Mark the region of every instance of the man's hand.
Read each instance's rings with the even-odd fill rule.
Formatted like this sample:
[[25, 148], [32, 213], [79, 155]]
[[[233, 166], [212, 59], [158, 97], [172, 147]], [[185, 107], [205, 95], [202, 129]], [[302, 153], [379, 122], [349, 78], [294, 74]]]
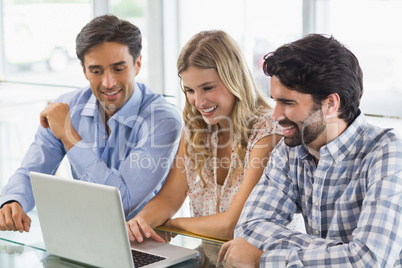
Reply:
[[259, 267], [260, 261], [261, 255], [262, 257], [263, 252], [242, 238], [237, 238], [223, 244], [219, 253], [218, 260], [219, 263], [225, 260], [225, 267]]
[[42, 127], [50, 129], [56, 138], [60, 139], [68, 150], [69, 150], [77, 143], [81, 140], [81, 138], [73, 127], [71, 121], [68, 104], [64, 103], [50, 103], [40, 114], [40, 122]]
[[4, 205], [0, 210], [0, 231], [18, 231], [22, 233], [24, 231], [29, 233], [31, 222], [31, 220], [27, 214], [23, 210], [20, 204], [16, 201]]

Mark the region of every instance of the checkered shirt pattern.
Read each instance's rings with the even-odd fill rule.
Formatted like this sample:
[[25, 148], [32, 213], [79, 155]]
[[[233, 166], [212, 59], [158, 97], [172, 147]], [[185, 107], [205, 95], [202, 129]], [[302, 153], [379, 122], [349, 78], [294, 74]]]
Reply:
[[[320, 149], [320, 159], [317, 166], [312, 156], [301, 146], [290, 148], [282, 140], [274, 151], [261, 179], [249, 197], [243, 210], [235, 231], [235, 237], [242, 237], [264, 252], [260, 261], [260, 267], [402, 267], [402, 140], [396, 132], [390, 129], [383, 129], [367, 124], [364, 115], [360, 114], [350, 126], [338, 137]], [[307, 233], [302, 233], [285, 228], [295, 213], [302, 213], [305, 223]]]

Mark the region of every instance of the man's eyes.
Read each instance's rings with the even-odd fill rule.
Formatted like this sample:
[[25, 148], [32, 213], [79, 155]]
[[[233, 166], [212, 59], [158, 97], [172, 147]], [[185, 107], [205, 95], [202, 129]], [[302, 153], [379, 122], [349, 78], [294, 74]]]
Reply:
[[126, 68], [122, 67], [117, 67], [113, 69], [115, 70], [113, 71], [120, 72], [122, 71]]
[[[104, 70], [102, 69], [90, 69], [91, 74], [97, 75], [105, 73], [104, 72]], [[125, 67], [116, 67], [112, 69], [114, 70], [112, 71], [116, 72], [120, 72], [124, 71]]]
[[102, 72], [102, 70], [100, 69], [90, 69], [90, 72], [93, 74], [101, 74]]

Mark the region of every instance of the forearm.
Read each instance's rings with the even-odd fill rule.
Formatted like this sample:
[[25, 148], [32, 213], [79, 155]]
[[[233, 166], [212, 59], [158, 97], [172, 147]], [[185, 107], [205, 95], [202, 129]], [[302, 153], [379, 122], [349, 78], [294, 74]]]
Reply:
[[60, 138], [62, 139], [61, 140], [67, 151], [68, 151], [80, 141], [82, 140], [82, 139], [75, 129], [71, 127], [72, 128], [67, 131], [66, 129], [66, 132], [64, 136]]
[[21, 206], [24, 210], [26, 212], [30, 211], [35, 205], [32, 190], [30, 185], [29, 176], [25, 174], [19, 173], [17, 172], [12, 176], [7, 185], [5, 185], [2, 191], [2, 195], [0, 201], [0, 206], [8, 202], [13, 201], [17, 201]]
[[[247, 207], [235, 231], [235, 237], [242, 237], [259, 249], [264, 251], [261, 261], [261, 267], [267, 267], [293, 265], [297, 267], [302, 264], [309, 267], [321, 267], [327, 265], [333, 267], [346, 267], [350, 266], [359, 267], [388, 267], [393, 265], [401, 251], [400, 232], [401, 225], [400, 220], [401, 216], [397, 205], [398, 199], [390, 198], [396, 202], [392, 205], [387, 201], [388, 207], [380, 208], [381, 201], [374, 202], [377, 208], [368, 209], [360, 214], [358, 227], [353, 231], [352, 240], [347, 241], [336, 239], [336, 232], [331, 232], [324, 239], [313, 235], [292, 231], [285, 226], [286, 221], [277, 214], [270, 214], [266, 212], [257, 213], [259, 209], [257, 205]], [[387, 229], [382, 226], [376, 226], [374, 219], [383, 219], [387, 224]]]
[[348, 243], [328, 238], [326, 239], [290, 230], [283, 226], [271, 222], [260, 220], [262, 221], [254, 221], [249, 223], [247, 228], [237, 227], [236, 232], [236, 237], [240, 236], [237, 232], [239, 228], [243, 229], [241, 237], [248, 241], [256, 247], [264, 252], [261, 258], [260, 267], [322, 267], [326, 266], [335, 267], [374, 267], [377, 265], [385, 267], [376, 262], [373, 252], [360, 240], [356, 238], [352, 241]]
[[236, 223], [236, 221], [227, 216], [225, 211], [217, 214], [205, 216], [197, 217], [188, 217], [176, 218], [169, 221], [164, 225], [168, 227], [180, 229], [205, 236], [216, 238], [224, 240], [229, 240], [233, 238], [233, 234]]
[[143, 218], [147, 222], [150, 227], [154, 228], [158, 226], [162, 225], [176, 213], [179, 208], [176, 206], [172, 206], [172, 203], [167, 199], [163, 197], [156, 195], [152, 200], [147, 203], [137, 215], [136, 218]]
[[260, 260], [260, 267], [331, 267], [337, 267], [341, 268], [348, 267], [385, 267], [376, 262], [374, 255], [366, 246], [356, 241], [348, 244], [330, 245], [329, 244], [318, 247], [307, 248], [301, 249], [293, 244], [292, 246], [286, 244], [287, 241], [283, 241], [282, 245], [270, 250], [265, 250]]
[[12, 200], [18, 201], [26, 212], [30, 211], [35, 205], [31, 186], [29, 178], [29, 172], [34, 171], [49, 174], [54, 174], [56, 171], [65, 154], [64, 148], [60, 141], [53, 136], [49, 130], [39, 127], [35, 137], [35, 141], [30, 146], [24, 157], [20, 166], [12, 176], [6, 186], [4, 186], [2, 193], [2, 197], [0, 201], [2, 203]]

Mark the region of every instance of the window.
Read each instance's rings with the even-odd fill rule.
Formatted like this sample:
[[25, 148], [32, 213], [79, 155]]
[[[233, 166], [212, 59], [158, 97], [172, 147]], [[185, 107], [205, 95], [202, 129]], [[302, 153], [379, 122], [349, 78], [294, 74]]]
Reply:
[[81, 87], [86, 84], [85, 78], [82, 74], [82, 70], [75, 54], [75, 38], [80, 30], [91, 18], [91, 0], [69, 1], [42, 1], [4, 0], [3, 7], [4, 67], [6, 80], [32, 83], [66, 85]]
[[301, 37], [303, 28], [302, 7], [302, 0], [255, 0], [251, 1], [243, 0], [222, 0], [218, 1], [210, 0], [199, 1], [195, 0], [180, 0], [180, 21], [179, 25], [180, 45], [180, 49], [195, 34], [200, 31], [217, 29], [226, 31], [235, 39], [240, 46], [254, 74], [257, 83], [268, 95], [269, 87], [269, 81], [262, 71], [262, 66], [263, 56], [284, 43], [292, 41]]
[[122, 19], [129, 21], [140, 29], [142, 36], [142, 50], [141, 54], [143, 55], [141, 70], [136, 78], [136, 81], [147, 85], [149, 84], [148, 69], [148, 33], [146, 17], [146, 0], [110, 0], [110, 8], [111, 13]]
[[316, 22], [316, 32], [321, 32], [331, 34], [340, 41], [349, 47], [359, 60], [364, 73], [364, 91], [361, 103], [362, 111], [367, 114], [381, 115], [398, 117], [402, 117], [402, 89], [399, 76], [402, 72], [402, 37], [400, 34], [400, 25], [402, 25], [402, 18], [399, 13], [402, 9], [402, 1], [398, 0], [392, 0], [388, 1], [380, 0], [320, 0], [317, 1]]
[[[78, 60], [75, 54], [75, 38], [79, 31], [92, 18], [91, 0], [69, 1], [21, 0], [2, 0], [0, 6], [2, 27], [0, 31], [4, 41], [0, 44], [2, 69], [1, 80], [14, 81], [0, 83], [0, 143], [1, 150], [0, 155], [0, 189], [19, 166], [25, 153], [32, 141], [39, 123], [39, 114], [46, 104], [63, 93], [86, 85], [87, 83]], [[47, 85], [61, 85], [59, 86], [45, 86]]]
[[[8, 85], [4, 88], [0, 82], [0, 146], [10, 151], [3, 149], [0, 155], [0, 175], [5, 181], [18, 166], [36, 130], [37, 116], [46, 103], [62, 93], [88, 84], [75, 53], [75, 37], [83, 26], [94, 16], [110, 12], [137, 25], [143, 34], [143, 66], [136, 80], [147, 85], [156, 92], [163, 93], [174, 97], [168, 99], [182, 107], [185, 95], [181, 92], [177, 75], [176, 62], [180, 50], [191, 36], [202, 30], [222, 29], [228, 33], [239, 43], [259, 86], [269, 94], [269, 81], [261, 69], [262, 57], [282, 44], [293, 41], [310, 32], [331, 34], [351, 49], [359, 59], [364, 73], [364, 92], [361, 104], [363, 113], [370, 115], [369, 122], [385, 127], [394, 127], [402, 134], [402, 88], [397, 75], [402, 72], [402, 38], [399, 27], [402, 23], [402, 17], [398, 15], [402, 9], [402, 0], [202, 0], [165, 0], [161, 1], [137, 0], [1, 0], [0, 5], [0, 32], [3, 39], [0, 43], [1, 79], [34, 84], [63, 85], [59, 87]], [[3, 161], [13, 159], [11, 163]]]

